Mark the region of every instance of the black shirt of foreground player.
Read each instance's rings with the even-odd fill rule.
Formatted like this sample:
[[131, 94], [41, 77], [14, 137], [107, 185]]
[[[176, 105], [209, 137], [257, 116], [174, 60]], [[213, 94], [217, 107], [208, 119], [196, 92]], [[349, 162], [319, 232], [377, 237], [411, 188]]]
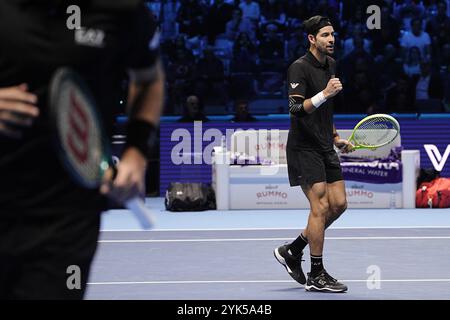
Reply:
[[[299, 115], [290, 114], [290, 118], [291, 126], [288, 137], [287, 148], [301, 150], [316, 150], [327, 151], [333, 149], [333, 99], [329, 99], [313, 112], [309, 114], [303, 112]], [[325, 64], [321, 64], [309, 50], [306, 54], [291, 64], [288, 70], [288, 95], [299, 95], [307, 99], [309, 99], [326, 88], [328, 82], [335, 73], [336, 67], [336, 61], [327, 55]]]
[[114, 108], [121, 96], [120, 91], [124, 75], [128, 71], [133, 71], [136, 75], [154, 67], [159, 54], [158, 35], [155, 22], [143, 4], [131, 6], [138, 1], [103, 2], [111, 8], [105, 8], [93, 1], [82, 11], [80, 30], [67, 29], [66, 22], [69, 16], [66, 12], [66, 8], [51, 1], [43, 1], [37, 4], [33, 1], [0, 1], [0, 87], [7, 87], [27, 83], [31, 91], [39, 96], [38, 106], [40, 115], [31, 128], [26, 129], [22, 138], [18, 140], [0, 136], [0, 218], [8, 214], [18, 218], [17, 210], [22, 214], [39, 215], [61, 214], [60, 208], [70, 208], [88, 214], [93, 210], [103, 209], [105, 202], [96, 190], [86, 190], [77, 185], [69, 176], [57, 157], [49, 124], [46, 94], [51, 76], [58, 67], [67, 66], [72, 68], [82, 75], [93, 92], [103, 121], [110, 134]]

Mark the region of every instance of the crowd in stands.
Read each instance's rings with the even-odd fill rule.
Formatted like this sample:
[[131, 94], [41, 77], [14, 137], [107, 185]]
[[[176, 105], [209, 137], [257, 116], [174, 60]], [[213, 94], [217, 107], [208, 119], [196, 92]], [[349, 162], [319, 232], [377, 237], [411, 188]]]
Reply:
[[[450, 112], [450, 0], [341, 0], [236, 0], [232, 1], [216, 0], [162, 0], [147, 2], [159, 24], [162, 37], [162, 55], [166, 74], [167, 90], [166, 113], [183, 115], [182, 122], [197, 117], [204, 118], [218, 109], [229, 110], [235, 108], [237, 122], [248, 117], [248, 101], [259, 99], [286, 99], [286, 72], [289, 65], [304, 54], [310, 47], [301, 23], [306, 19], [317, 14], [328, 16], [332, 22], [335, 32], [335, 58], [338, 62], [337, 73], [344, 86], [341, 98], [336, 101], [335, 111], [343, 113], [408, 112]], [[369, 5], [377, 5], [381, 10], [381, 28], [370, 30], [366, 23], [370, 14], [365, 11]], [[274, 104], [274, 110], [267, 113], [287, 111]]]

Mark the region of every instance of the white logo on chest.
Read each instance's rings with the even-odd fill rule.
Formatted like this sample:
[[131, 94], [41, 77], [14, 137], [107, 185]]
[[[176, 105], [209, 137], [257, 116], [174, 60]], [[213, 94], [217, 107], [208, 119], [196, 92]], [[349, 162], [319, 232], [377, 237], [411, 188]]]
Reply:
[[96, 29], [92, 29], [80, 28], [81, 29], [75, 30], [75, 42], [80, 45], [82, 45], [94, 47], [102, 47], [104, 46], [104, 42], [105, 34], [103, 30]]
[[299, 84], [300, 83], [290, 83], [292, 89], [295, 89]]

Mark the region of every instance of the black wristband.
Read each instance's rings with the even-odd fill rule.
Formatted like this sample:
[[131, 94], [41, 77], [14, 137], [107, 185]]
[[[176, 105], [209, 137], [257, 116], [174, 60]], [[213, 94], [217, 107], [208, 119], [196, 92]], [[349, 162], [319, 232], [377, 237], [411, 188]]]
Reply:
[[128, 122], [126, 130], [126, 142], [125, 149], [129, 147], [136, 147], [147, 159], [150, 155], [151, 148], [152, 148], [156, 142], [157, 136], [157, 128], [152, 124], [146, 121], [137, 119], [133, 119]]

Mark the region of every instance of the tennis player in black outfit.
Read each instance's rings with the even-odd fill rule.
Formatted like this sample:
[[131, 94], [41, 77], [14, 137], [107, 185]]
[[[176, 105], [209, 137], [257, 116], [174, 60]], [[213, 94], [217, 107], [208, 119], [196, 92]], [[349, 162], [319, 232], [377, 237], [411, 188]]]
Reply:
[[[342, 89], [342, 84], [335, 74], [336, 62], [330, 56], [334, 51], [334, 31], [330, 22], [326, 17], [314, 16], [304, 22], [305, 27], [310, 45], [309, 51], [290, 66], [288, 72], [290, 127], [286, 151], [290, 186], [296, 186], [300, 185], [310, 204], [310, 212], [307, 226], [297, 239], [291, 243], [275, 249], [274, 253], [277, 260], [286, 267], [289, 274], [309, 291], [340, 292], [346, 291], [347, 287], [329, 275], [324, 267], [322, 257], [325, 229], [333, 223], [346, 209], [346, 200], [345, 187], [338, 157], [333, 146], [335, 146], [345, 153], [351, 151], [353, 147], [347, 140], [341, 139], [337, 133], [333, 123], [333, 99]], [[311, 259], [311, 271], [306, 279], [301, 266], [303, 250], [309, 244]]]
[[[143, 193], [148, 152], [151, 147], [148, 142], [155, 136], [163, 102], [163, 73], [159, 61], [159, 40], [155, 22], [143, 3], [137, 0], [84, 0], [1, 0], [0, 6], [0, 299], [83, 299], [91, 264], [97, 245], [101, 212], [107, 208], [106, 194], [119, 202]], [[74, 182], [65, 170], [57, 156], [49, 123], [47, 94], [49, 82], [56, 69], [63, 66], [72, 68], [82, 76], [93, 93], [107, 131], [112, 132], [114, 109], [120, 99], [123, 75], [129, 72], [129, 88], [130, 118], [127, 129], [127, 143], [118, 166], [116, 180], [106, 179], [100, 190], [85, 190]], [[67, 28], [67, 7], [76, 4], [81, 10], [81, 29]], [[79, 268], [80, 282], [68, 280]]]

